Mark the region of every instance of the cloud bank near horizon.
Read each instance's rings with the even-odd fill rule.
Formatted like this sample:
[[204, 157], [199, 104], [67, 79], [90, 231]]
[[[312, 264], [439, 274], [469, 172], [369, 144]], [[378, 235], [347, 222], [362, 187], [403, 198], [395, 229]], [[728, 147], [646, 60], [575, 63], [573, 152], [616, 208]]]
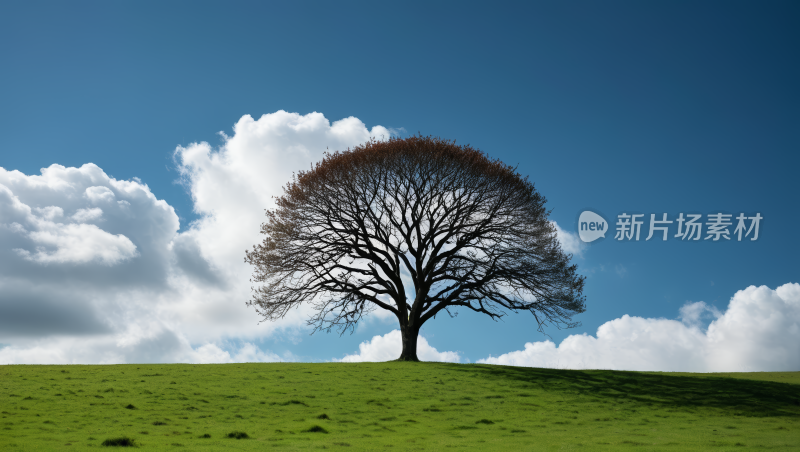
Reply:
[[[370, 340], [360, 344], [358, 353], [347, 355], [344, 358], [333, 361], [346, 362], [379, 362], [390, 361], [398, 358], [402, 351], [402, 339], [400, 330], [394, 330], [386, 334], [375, 336]], [[420, 335], [418, 338], [417, 351], [418, 358], [422, 361], [430, 361], [449, 362], [458, 363], [462, 361], [459, 353], [450, 351], [439, 352], [436, 348], [432, 347], [424, 337]]]
[[[702, 302], [687, 303], [679, 311], [679, 320], [644, 318], [625, 315], [600, 326], [595, 336], [584, 334], [569, 336], [558, 345], [550, 341], [529, 342], [525, 344], [524, 349], [477, 360], [482, 364], [569, 369], [595, 369], [655, 371], [717, 372], [744, 371], [788, 371], [800, 368], [800, 284], [790, 283], [774, 289], [751, 286], [734, 294], [725, 313]], [[385, 335], [375, 337], [359, 345], [359, 352], [335, 361], [354, 362], [370, 361], [375, 362], [397, 359], [401, 351], [401, 336], [397, 329]], [[461, 362], [461, 354], [449, 351], [439, 352], [420, 336], [417, 355], [423, 361]], [[714, 317], [706, 330], [702, 328], [704, 317]]]
[[[625, 315], [600, 326], [595, 337], [586, 334], [569, 336], [557, 346], [551, 341], [526, 343], [524, 349], [479, 360], [479, 363], [521, 366], [575, 369], [600, 369], [654, 371], [720, 372], [737, 371], [787, 371], [800, 369], [800, 284], [790, 282], [775, 289], [751, 286], [734, 294], [724, 314], [702, 302], [688, 303], [680, 309], [680, 320], [644, 318]], [[707, 314], [715, 317], [706, 330], [701, 329], [702, 316]]]

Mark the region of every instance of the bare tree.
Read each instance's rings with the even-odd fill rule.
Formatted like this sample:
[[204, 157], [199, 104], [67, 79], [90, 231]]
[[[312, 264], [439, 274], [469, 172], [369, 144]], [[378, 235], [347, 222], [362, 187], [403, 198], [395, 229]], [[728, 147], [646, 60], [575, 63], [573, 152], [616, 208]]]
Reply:
[[329, 153], [309, 170], [296, 174], [261, 227], [265, 240], [246, 253], [245, 261], [255, 266], [252, 282], [260, 283], [249, 303], [266, 321], [281, 318], [291, 309], [307, 301], [317, 312], [308, 322], [316, 330], [351, 330], [366, 313], [381, 307], [397, 316], [402, 334], [403, 349], [399, 361], [418, 361], [416, 350], [420, 327], [443, 310], [452, 316], [451, 310], [465, 308], [497, 319], [509, 311], [531, 311], [541, 332], [544, 326], [573, 327], [571, 316], [585, 311], [584, 278], [576, 274], [576, 266], [568, 264], [572, 256], [562, 251], [544, 205], [546, 201], [514, 168], [492, 159], [477, 149], [436, 138], [418, 136], [381, 142], [373, 141], [344, 152]]

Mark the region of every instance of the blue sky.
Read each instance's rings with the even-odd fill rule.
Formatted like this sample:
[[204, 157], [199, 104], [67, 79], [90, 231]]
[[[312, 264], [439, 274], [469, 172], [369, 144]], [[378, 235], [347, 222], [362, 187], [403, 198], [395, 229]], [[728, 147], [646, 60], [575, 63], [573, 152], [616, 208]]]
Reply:
[[[676, 224], [666, 240], [616, 241], [612, 234], [588, 245], [573, 259], [586, 279], [587, 310], [576, 330], [546, 330], [555, 345], [573, 334], [595, 335], [600, 326], [626, 315], [650, 319], [678, 319], [687, 303], [704, 302], [708, 309], [693, 327], [703, 334], [714, 317], [712, 306], [724, 314], [734, 294], [753, 286], [769, 288], [768, 299], [782, 285], [800, 282], [800, 186], [800, 83], [800, 9], [796, 2], [401, 2], [174, 2], [7, 2], [0, 5], [0, 167], [30, 176], [53, 164], [77, 168], [91, 162], [113, 179], [146, 184], [153, 196], [175, 209], [181, 233], [191, 232], [191, 222], [209, 215], [193, 202], [191, 165], [182, 167], [176, 151], [204, 141], [219, 152], [241, 117], [260, 118], [281, 110], [303, 116], [319, 111], [330, 123], [353, 116], [371, 130], [378, 125], [403, 136], [420, 133], [467, 143], [518, 168], [547, 197], [552, 219], [567, 233], [577, 233], [577, 217], [584, 209], [600, 213], [613, 226], [619, 213], [666, 214], [673, 221], [679, 213], [751, 215], [762, 215], [758, 240], [685, 242], [674, 238]], [[98, 345], [98, 355], [70, 355], [80, 341], [152, 341], [186, 340], [195, 349], [209, 343], [232, 355], [250, 345], [290, 360], [321, 361], [359, 352], [359, 345], [396, 328], [390, 320], [372, 319], [351, 336], [319, 333], [310, 337], [298, 321], [282, 329], [260, 325], [254, 312], [242, 337], [234, 326], [208, 335], [182, 332], [192, 320], [161, 320], [178, 335], [122, 335], [128, 321], [117, 304], [134, 303], [140, 279], [119, 276], [113, 299], [120, 316], [100, 319], [95, 333], [65, 327], [60, 335], [0, 333], [10, 363], [29, 350], [44, 350], [41, 361], [168, 360], [177, 358], [152, 352], [139, 355], [114, 354], [112, 345]], [[530, 315], [512, 314], [500, 323], [464, 311], [457, 319], [439, 318], [423, 327], [423, 335], [436, 350], [458, 352], [462, 363], [500, 356], [548, 339], [537, 332]], [[55, 307], [58, 284], [70, 287], [77, 305], [110, 299], [85, 262], [72, 259], [59, 271], [56, 263], [29, 265], [29, 273], [7, 271], [4, 282], [17, 288], [0, 296], [0, 310], [34, 330], [48, 330], [19, 306], [30, 302]], [[11, 232], [0, 236], [0, 254], [25, 260], [15, 249], [26, 249]], [[138, 253], [126, 254], [127, 242], [114, 242], [120, 261], [150, 258], [142, 244], [130, 238]], [[47, 202], [10, 186], [9, 190], [33, 209], [47, 207]], [[54, 291], [35, 296], [39, 276], [68, 275], [50, 282]], [[778, 329], [771, 341], [795, 337], [796, 318]], [[800, 368], [800, 357], [763, 366]], [[111, 276], [117, 261], [109, 260], [98, 263]], [[288, 179], [291, 170], [269, 173], [269, 177]], [[146, 287], [172, 284], [155, 278]], [[244, 305], [237, 292], [228, 303]], [[214, 245], [225, 248], [224, 233]]]

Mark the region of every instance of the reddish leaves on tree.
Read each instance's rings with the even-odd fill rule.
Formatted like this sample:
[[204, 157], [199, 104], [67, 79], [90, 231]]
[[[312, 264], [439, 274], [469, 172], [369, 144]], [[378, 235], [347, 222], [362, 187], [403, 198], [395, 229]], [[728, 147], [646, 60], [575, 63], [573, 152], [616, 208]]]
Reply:
[[562, 251], [545, 207], [546, 200], [515, 168], [490, 158], [477, 149], [437, 138], [417, 136], [370, 142], [347, 151], [329, 153], [309, 170], [298, 172], [288, 184], [262, 226], [264, 241], [246, 252], [245, 262], [254, 266], [253, 282], [258, 284], [250, 303], [265, 320], [281, 319], [290, 309], [309, 302], [317, 312], [308, 322], [317, 329], [352, 329], [365, 313], [377, 308], [388, 310], [398, 318], [403, 338], [403, 360], [416, 360], [416, 341], [420, 326], [442, 311], [454, 316], [459, 308], [469, 309], [497, 319], [508, 311], [531, 311], [541, 332], [544, 326], [572, 327], [571, 315], [585, 311], [584, 280], [569, 263], [571, 256]]

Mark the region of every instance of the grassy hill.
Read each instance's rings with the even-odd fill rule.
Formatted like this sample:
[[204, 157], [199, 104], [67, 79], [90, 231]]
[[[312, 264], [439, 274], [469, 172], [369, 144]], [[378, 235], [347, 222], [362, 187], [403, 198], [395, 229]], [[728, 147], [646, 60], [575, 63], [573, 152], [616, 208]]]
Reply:
[[604, 371], [578, 371], [465, 364], [381, 363], [179, 365], [39, 366], [0, 366], [0, 451], [108, 449], [101, 444], [124, 444], [131, 441], [143, 450], [311, 450], [440, 451], [449, 450], [546, 451], [579, 450], [595, 451], [646, 450], [683, 451], [800, 450], [800, 372], [736, 374], [684, 374]]

